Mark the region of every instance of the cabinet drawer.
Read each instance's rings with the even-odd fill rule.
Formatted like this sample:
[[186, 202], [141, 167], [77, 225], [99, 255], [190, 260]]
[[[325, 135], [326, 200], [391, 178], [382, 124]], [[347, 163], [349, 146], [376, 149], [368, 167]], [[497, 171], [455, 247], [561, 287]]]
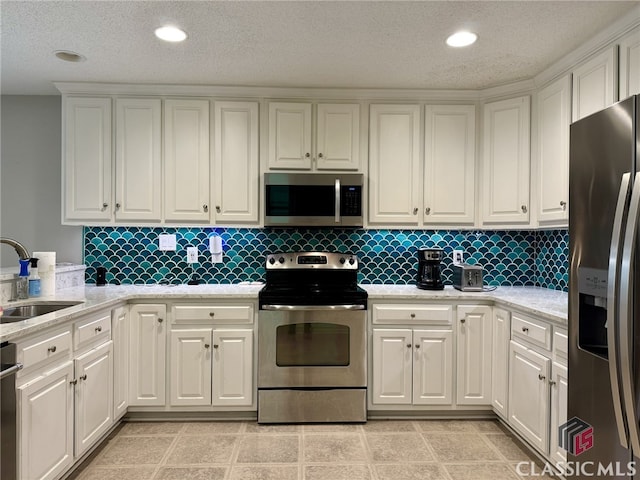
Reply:
[[451, 305], [408, 305], [374, 304], [372, 310], [373, 324], [452, 324], [453, 308]]
[[561, 358], [568, 359], [568, 335], [566, 330], [560, 329], [554, 329], [553, 336], [553, 351], [555, 355]]
[[72, 335], [70, 329], [64, 330], [46, 334], [20, 344], [18, 348], [17, 361], [23, 364], [25, 371], [35, 366], [59, 359], [70, 358], [72, 343]]
[[88, 317], [75, 323], [74, 326], [74, 347], [76, 350], [84, 346], [99, 341], [97, 340], [110, 339], [111, 323], [111, 312], [107, 311], [94, 315]]
[[533, 345], [539, 346], [547, 350], [551, 350], [551, 325], [517, 313], [513, 313], [512, 316], [511, 328], [512, 336], [524, 340]]
[[211, 305], [177, 305], [173, 307], [173, 322], [179, 324], [196, 324], [200, 323], [217, 324], [249, 324], [253, 323], [253, 305], [247, 305], [213, 306]]

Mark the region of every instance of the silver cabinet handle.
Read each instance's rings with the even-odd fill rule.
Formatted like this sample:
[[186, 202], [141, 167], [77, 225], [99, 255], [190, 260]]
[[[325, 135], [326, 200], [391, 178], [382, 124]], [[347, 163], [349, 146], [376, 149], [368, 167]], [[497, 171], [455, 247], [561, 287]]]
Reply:
[[215, 208], [217, 213], [220, 213], [221, 212], [221, 208], [220, 206], [216, 206]]
[[460, 323], [464, 324], [466, 321], [465, 317], [464, 319], [463, 317], [461, 320], [460, 318]]
[[431, 209], [430, 207], [426, 207], [425, 212], [426, 215], [430, 215]]
[[102, 204], [102, 208], [101, 210], [103, 211], [107, 209], [108, 207], [108, 202], [107, 204], [106, 202]]
[[205, 213], [208, 212], [209, 209], [207, 204], [204, 204], [203, 206], [203, 210]]
[[318, 156], [318, 158], [323, 158], [323, 154], [321, 153], [319, 153]]
[[77, 383], [77, 379], [73, 379], [75, 380], [71, 380], [69, 383], [72, 385], [76, 385]]
[[79, 379], [85, 381], [87, 379], [87, 375], [85, 374], [83, 374], [83, 375], [79, 377]]
[[120, 203], [116, 203], [115, 206], [116, 210], [119, 210], [121, 206], [121, 205]]
[[211, 348], [210, 347], [210, 345], [208, 344], [204, 344], [204, 348], [207, 349]]
[[158, 318], [158, 323], [162, 323], [163, 322], [163, 318]]
[[410, 316], [413, 320], [416, 316], [415, 313], [411, 313]]
[[412, 345], [411, 344], [407, 344], [407, 348], [412, 348]]
[[305, 155], [305, 158], [310, 158], [310, 156], [311, 156], [309, 152], [308, 151]]
[[556, 384], [556, 382], [551, 380], [549, 382], [550, 387], [551, 386], [555, 386]]
[[522, 327], [522, 332], [527, 333], [528, 333], [529, 329], [526, 327]]
[[212, 319], [215, 315], [215, 312], [209, 312], [209, 315]]
[[219, 347], [219, 345], [218, 344], [214, 344], [213, 347], [214, 349], [218, 349]]
[[413, 209], [413, 215], [417, 215], [419, 209], [417, 207]]
[[102, 331], [102, 327], [101, 326], [97, 326], [95, 329], [96, 334], [97, 333], [100, 333]]
[[544, 375], [540, 374], [538, 376], [539, 380], [545, 380], [546, 377]]
[[418, 345], [417, 343], [415, 346], [416, 349], [419, 349], [420, 347], [419, 343]]
[[521, 208], [521, 209], [523, 213], [527, 213], [527, 207], [526, 205], [522, 205]]
[[566, 210], [567, 203], [564, 201], [560, 201], [560, 205], [564, 211], [565, 210]]
[[57, 349], [58, 348], [54, 345], [50, 347], [46, 350], [51, 353], [55, 353]]

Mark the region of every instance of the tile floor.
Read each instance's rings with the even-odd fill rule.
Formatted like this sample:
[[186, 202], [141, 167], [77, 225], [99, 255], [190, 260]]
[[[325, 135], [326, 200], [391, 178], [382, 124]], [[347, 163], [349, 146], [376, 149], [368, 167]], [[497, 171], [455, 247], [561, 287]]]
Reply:
[[517, 474], [516, 465], [522, 461], [530, 462], [534, 459], [524, 446], [495, 421], [459, 420], [431, 420], [409, 421], [376, 420], [363, 424], [284, 425], [264, 426], [249, 422], [153, 423], [123, 423], [70, 478], [77, 480], [353, 480], [501, 480], [524, 478]]

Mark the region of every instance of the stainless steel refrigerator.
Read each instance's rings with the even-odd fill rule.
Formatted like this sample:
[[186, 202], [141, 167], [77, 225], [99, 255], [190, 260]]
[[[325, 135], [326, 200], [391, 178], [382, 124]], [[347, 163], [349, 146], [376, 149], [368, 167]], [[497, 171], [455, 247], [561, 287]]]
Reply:
[[[640, 114], [639, 96], [632, 96], [604, 110], [573, 123], [570, 129], [570, 171], [569, 238], [570, 252], [569, 301], [569, 369], [568, 420], [577, 417], [580, 421], [563, 431], [564, 439], [577, 454], [568, 454], [568, 462], [595, 462], [586, 471], [591, 472], [598, 464], [620, 466], [619, 472], [611, 478], [635, 478], [627, 464], [636, 460], [639, 470], [635, 477], [640, 480], [639, 390], [640, 386], [640, 253], [637, 248], [639, 244], [640, 170], [638, 155], [640, 148], [640, 133], [638, 125]], [[611, 475], [577, 475], [570, 478], [605, 478]], [[585, 432], [590, 425], [592, 431], [580, 439], [580, 431]]]

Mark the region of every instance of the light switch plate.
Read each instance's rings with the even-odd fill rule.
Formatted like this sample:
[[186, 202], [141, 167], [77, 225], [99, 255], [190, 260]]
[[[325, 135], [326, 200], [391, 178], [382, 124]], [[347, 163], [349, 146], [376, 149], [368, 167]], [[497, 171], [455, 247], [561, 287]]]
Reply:
[[453, 250], [452, 255], [453, 264], [457, 265], [459, 264], [463, 264], [464, 262], [464, 251], [462, 250]]
[[187, 263], [198, 263], [198, 251], [197, 247], [187, 247]]
[[158, 238], [159, 244], [159, 250], [164, 251], [176, 251], [176, 234], [160, 234]]

